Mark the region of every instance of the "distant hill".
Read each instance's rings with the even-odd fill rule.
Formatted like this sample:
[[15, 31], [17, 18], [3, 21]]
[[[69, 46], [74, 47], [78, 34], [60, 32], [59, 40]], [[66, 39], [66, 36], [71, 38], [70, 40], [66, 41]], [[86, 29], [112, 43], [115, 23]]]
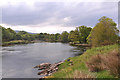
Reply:
[[[32, 34], [36, 34], [38, 33], [27, 32], [26, 30], [27, 33]], [[16, 34], [17, 33], [21, 30], [15, 30]]]
[[20, 32], [18, 31], [20, 30], [15, 30], [16, 33]]

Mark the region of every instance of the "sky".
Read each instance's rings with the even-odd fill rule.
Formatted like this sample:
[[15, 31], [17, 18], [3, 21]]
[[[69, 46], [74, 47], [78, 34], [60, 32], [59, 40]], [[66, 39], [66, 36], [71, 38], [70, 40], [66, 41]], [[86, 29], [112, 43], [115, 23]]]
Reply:
[[99, 0], [99, 2], [94, 0], [89, 0], [85, 1], [81, 0], [62, 0], [64, 1], [56, 0], [49, 1], [47, 0], [42, 1], [40, 0], [4, 0], [0, 0], [0, 25], [2, 25], [4, 27], [9, 28], [9, 27], [13, 29], [14, 30], [23, 30], [28, 32], [37, 33], [42, 33], [40, 32], [47, 33], [60, 33], [64, 31], [68, 31], [68, 32], [75, 29], [76, 27], [84, 25], [88, 27], [94, 27], [98, 21], [102, 16], [106, 16], [113, 19], [113, 21], [115, 21], [118, 25], [118, 1], [116, 0], [109, 0], [109, 2], [105, 0]]

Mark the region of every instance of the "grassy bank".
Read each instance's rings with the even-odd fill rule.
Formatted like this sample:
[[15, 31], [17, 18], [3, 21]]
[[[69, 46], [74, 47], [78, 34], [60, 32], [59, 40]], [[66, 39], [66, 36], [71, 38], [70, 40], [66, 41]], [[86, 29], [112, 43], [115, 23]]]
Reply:
[[83, 44], [70, 42], [69, 44], [72, 46], [81, 46], [86, 47], [90, 47], [92, 46], [86, 43], [85, 45], [85, 43]]
[[[92, 78], [90, 77], [95, 78], [115, 78], [115, 76], [111, 75], [110, 74], [108, 71], [109, 70], [105, 70], [98, 72], [93, 72], [89, 71], [88, 67], [86, 66], [86, 62], [87, 62], [92, 58], [90, 57], [94, 56], [98, 54], [102, 54], [105, 55], [110, 54], [108, 53], [114, 50], [117, 50], [118, 52], [118, 45], [109, 45], [111, 46], [106, 46], [100, 47], [89, 49], [82, 55], [74, 57], [69, 58], [70, 60], [69, 62], [68, 59], [67, 60], [66, 59], [64, 63], [59, 66], [59, 70], [47, 78], [72, 78], [76, 76], [79, 76], [79, 79], [81, 75], [81, 77]], [[71, 62], [70, 64], [70, 61], [72, 61], [73, 65], [70, 66]]]
[[34, 41], [22, 40], [14, 40], [12, 41], [4, 42], [3, 41], [2, 46], [7, 46], [17, 44], [24, 44], [33, 43]]

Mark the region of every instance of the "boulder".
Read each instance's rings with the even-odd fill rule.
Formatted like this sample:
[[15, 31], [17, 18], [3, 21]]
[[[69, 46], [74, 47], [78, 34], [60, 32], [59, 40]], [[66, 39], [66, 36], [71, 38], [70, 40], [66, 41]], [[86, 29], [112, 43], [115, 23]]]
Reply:
[[43, 63], [34, 67], [35, 68], [40, 68], [43, 69], [41, 68], [46, 68], [50, 66], [52, 64], [48, 63]]
[[35, 68], [40, 68], [37, 70], [41, 70], [42, 71], [38, 72], [38, 75], [43, 75], [47, 76], [52, 74], [54, 72], [58, 71], [58, 66], [62, 63], [64, 63], [60, 61], [60, 62], [53, 64], [47, 63], [43, 63], [34, 67]]

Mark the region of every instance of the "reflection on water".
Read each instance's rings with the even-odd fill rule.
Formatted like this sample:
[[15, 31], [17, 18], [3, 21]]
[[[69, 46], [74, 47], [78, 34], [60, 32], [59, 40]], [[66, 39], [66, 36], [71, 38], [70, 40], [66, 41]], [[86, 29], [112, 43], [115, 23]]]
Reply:
[[75, 53], [74, 54], [74, 56], [79, 56], [80, 55], [85, 51], [87, 50], [83, 47], [73, 47], [75, 48], [71, 49], [71, 52]]
[[35, 43], [31, 44], [17, 45], [7, 47], [3, 47], [2, 50], [3, 66], [3, 77], [6, 78], [37, 78], [41, 77], [37, 75], [38, 70], [33, 68], [35, 66], [41, 63], [47, 62], [49, 63], [53, 63], [61, 61], [63, 61], [69, 57], [71, 57], [79, 55], [83, 53], [84, 49], [81, 47], [77, 47], [69, 46], [69, 44], [55, 43]]

